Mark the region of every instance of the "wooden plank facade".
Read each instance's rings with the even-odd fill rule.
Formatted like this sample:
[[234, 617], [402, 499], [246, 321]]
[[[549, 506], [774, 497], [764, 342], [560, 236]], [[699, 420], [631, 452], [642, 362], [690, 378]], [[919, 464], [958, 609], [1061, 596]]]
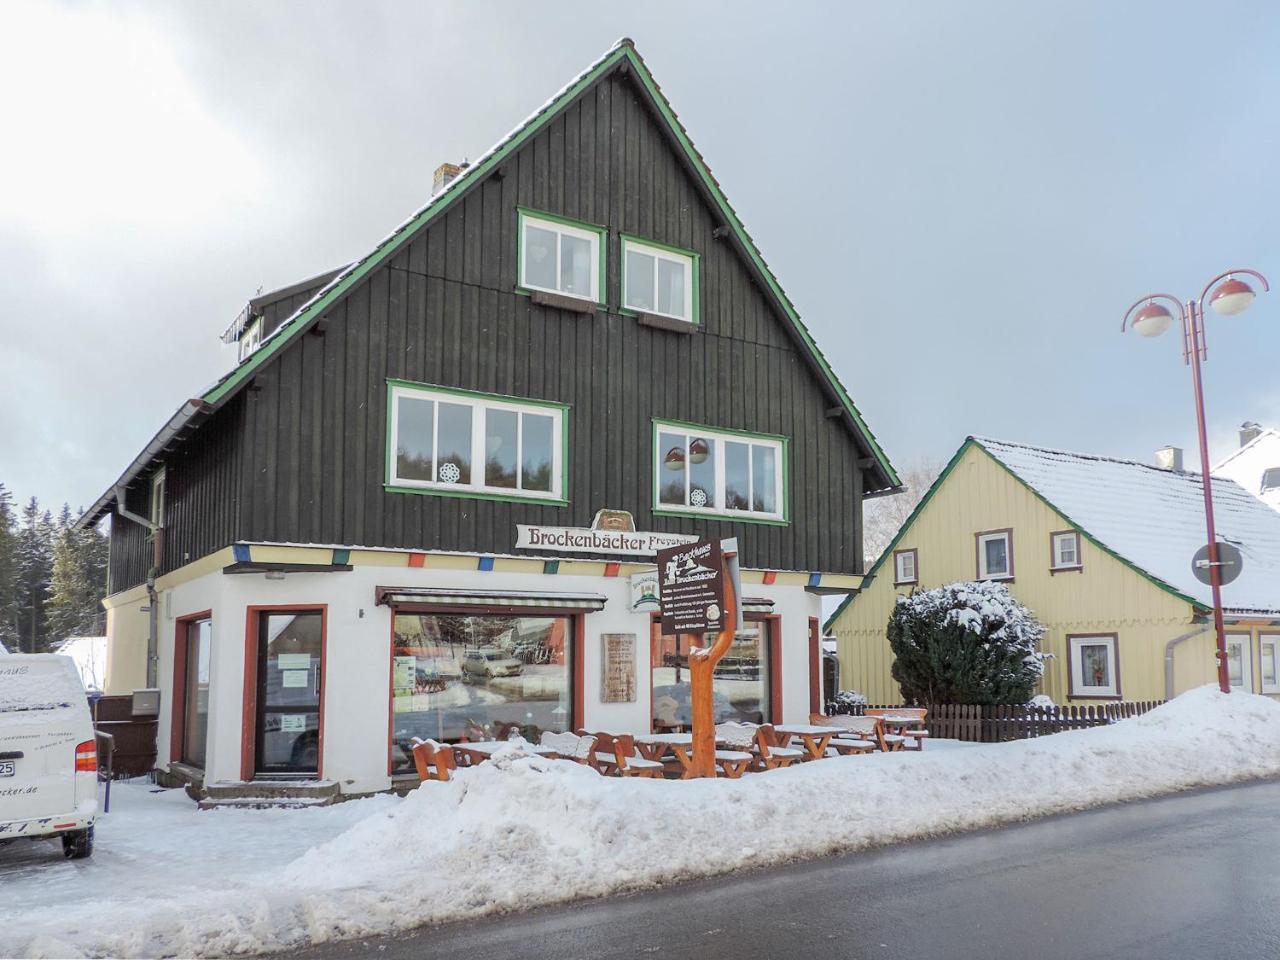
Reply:
[[[518, 523], [587, 527], [601, 507], [631, 511], [639, 529], [739, 537], [744, 567], [856, 574], [862, 572], [861, 506], [867, 451], [848, 421], [828, 414], [839, 402], [740, 253], [723, 235], [722, 223], [632, 72], [613, 71], [588, 88], [514, 153], [332, 307], [309, 332], [290, 343], [241, 391], [166, 455], [166, 543], [161, 574], [236, 541], [309, 543], [511, 554]], [[388, 378], [568, 403], [567, 506], [408, 494], [384, 490]], [[654, 516], [652, 418], [789, 437], [789, 523], [781, 524]], [[518, 206], [606, 227], [605, 305], [589, 315], [537, 304], [517, 289]], [[691, 334], [653, 329], [619, 308], [622, 233], [696, 251], [701, 257], [700, 324]], [[144, 582], [151, 557], [142, 527], [116, 516], [112, 525], [112, 593]], [[130, 493], [130, 508], [145, 513], [146, 485], [140, 479]], [[286, 299], [305, 303], [311, 289]]]

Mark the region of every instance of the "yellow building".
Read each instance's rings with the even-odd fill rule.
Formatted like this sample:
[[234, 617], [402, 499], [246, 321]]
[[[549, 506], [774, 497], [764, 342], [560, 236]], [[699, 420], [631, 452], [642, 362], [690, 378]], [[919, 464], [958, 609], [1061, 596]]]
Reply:
[[[1193, 556], [1206, 540], [1200, 475], [1182, 471], [1180, 451], [1169, 450], [1170, 468], [971, 437], [966, 440], [855, 593], [831, 616], [826, 628], [837, 637], [842, 687], [863, 693], [871, 703], [900, 703], [901, 693], [890, 672], [893, 657], [885, 632], [897, 596], [962, 580], [1001, 580], [1046, 628], [1042, 650], [1052, 655], [1038, 690], [1061, 704], [1164, 699], [1215, 679], [1215, 648], [1210, 589], [1193, 575]], [[1231, 480], [1213, 478], [1218, 537], [1240, 548], [1244, 563], [1238, 578], [1223, 588], [1231, 682], [1238, 689], [1280, 696], [1280, 515]]]

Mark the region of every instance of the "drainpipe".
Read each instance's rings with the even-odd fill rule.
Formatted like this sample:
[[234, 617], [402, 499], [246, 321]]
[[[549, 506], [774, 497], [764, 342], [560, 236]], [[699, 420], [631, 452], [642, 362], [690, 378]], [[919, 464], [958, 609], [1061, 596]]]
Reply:
[[144, 527], [152, 534], [154, 546], [153, 563], [146, 580], [149, 616], [146, 668], [146, 687], [155, 688], [158, 683], [158, 597], [155, 585], [160, 562], [161, 540], [161, 529], [149, 519], [128, 510], [125, 504], [125, 488], [119, 485], [115, 490], [117, 511], [119, 515]]
[[1165, 670], [1165, 700], [1171, 700], [1174, 696], [1174, 648], [1183, 642], [1206, 632], [1212, 627], [1213, 623], [1205, 623], [1196, 628], [1170, 640], [1166, 643], [1164, 664]]

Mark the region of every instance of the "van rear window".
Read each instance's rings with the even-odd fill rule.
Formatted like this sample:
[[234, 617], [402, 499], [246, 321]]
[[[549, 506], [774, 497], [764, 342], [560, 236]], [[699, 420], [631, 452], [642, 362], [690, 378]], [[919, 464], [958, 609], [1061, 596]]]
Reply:
[[36, 664], [27, 663], [16, 665], [0, 662], [0, 714], [55, 710], [67, 708], [84, 696], [73, 668], [70, 673], [60, 664], [46, 662]]

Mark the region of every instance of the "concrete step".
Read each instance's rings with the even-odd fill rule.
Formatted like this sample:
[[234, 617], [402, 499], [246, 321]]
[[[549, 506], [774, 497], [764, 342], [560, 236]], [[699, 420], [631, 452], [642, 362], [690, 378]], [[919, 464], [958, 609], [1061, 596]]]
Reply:
[[206, 798], [196, 801], [199, 810], [233, 809], [249, 809], [253, 810], [270, 809], [299, 809], [326, 806], [336, 803], [339, 798], [335, 795], [322, 797], [233, 797], [220, 799]]
[[202, 809], [209, 809], [218, 806], [253, 806], [276, 805], [306, 806], [325, 805], [340, 800], [340, 787], [336, 780], [254, 780], [250, 781], [228, 781], [205, 783], [198, 800]]

